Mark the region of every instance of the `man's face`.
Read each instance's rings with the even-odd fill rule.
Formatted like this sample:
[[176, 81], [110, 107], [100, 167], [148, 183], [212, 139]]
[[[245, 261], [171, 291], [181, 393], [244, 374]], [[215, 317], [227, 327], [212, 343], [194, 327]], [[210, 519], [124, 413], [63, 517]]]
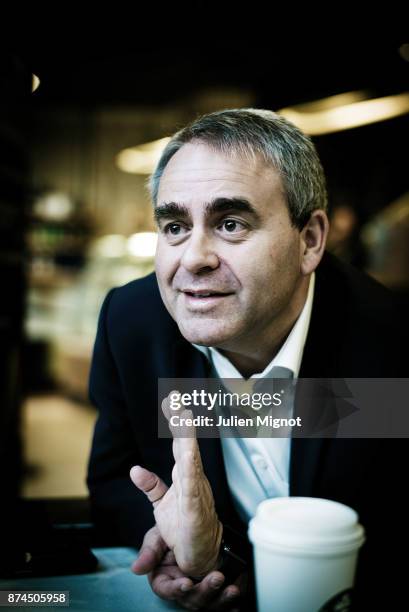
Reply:
[[249, 160], [216, 152], [203, 143], [190, 143], [184, 145], [170, 160], [161, 178], [155, 215], [159, 226], [159, 237], [156, 255], [156, 273], [163, 302], [178, 325], [181, 333], [190, 342], [239, 352], [259, 343], [264, 345], [270, 334], [291, 309], [301, 281], [300, 269], [302, 250], [299, 231], [291, 224], [280, 175], [260, 159]]

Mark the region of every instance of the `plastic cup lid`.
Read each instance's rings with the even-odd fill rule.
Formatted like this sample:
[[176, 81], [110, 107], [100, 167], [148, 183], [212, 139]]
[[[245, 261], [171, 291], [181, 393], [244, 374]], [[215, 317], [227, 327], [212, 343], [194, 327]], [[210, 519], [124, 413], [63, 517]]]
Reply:
[[268, 547], [276, 547], [297, 550], [303, 550], [315, 553], [334, 551], [334, 553], [357, 549], [364, 541], [364, 529], [358, 522], [358, 514], [351, 508], [338, 502], [317, 498], [295, 497], [285, 497], [266, 500], [260, 503], [255, 516], [250, 523], [249, 536], [253, 543], [259, 545], [264, 544]]

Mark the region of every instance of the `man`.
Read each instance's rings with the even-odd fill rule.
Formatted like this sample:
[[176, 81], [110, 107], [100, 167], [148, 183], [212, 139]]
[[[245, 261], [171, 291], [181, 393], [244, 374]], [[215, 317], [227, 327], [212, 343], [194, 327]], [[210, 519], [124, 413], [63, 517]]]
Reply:
[[404, 377], [403, 359], [396, 345], [399, 321], [388, 293], [373, 281], [323, 253], [328, 230], [324, 174], [312, 142], [290, 123], [269, 111], [246, 109], [208, 114], [176, 134], [167, 146], [152, 177], [151, 189], [159, 235], [155, 274], [110, 292], [102, 306], [91, 371], [90, 396], [99, 410], [89, 468], [88, 482], [97, 526], [115, 530], [124, 543], [143, 546], [133, 568], [136, 573], [149, 573], [152, 589], [161, 597], [177, 601], [187, 609], [227, 609], [236, 606], [249, 566], [245, 543], [238, 544], [233, 566], [223, 543], [232, 533], [246, 534], [247, 523], [260, 500], [282, 494], [314, 496], [342, 501], [356, 509], [367, 532], [367, 545], [361, 556], [357, 581], [362, 599], [369, 601], [369, 586], [385, 578], [384, 559], [391, 551], [384, 521], [399, 521], [402, 508], [388, 500], [399, 493], [397, 466], [401, 465], [402, 440], [267, 439], [254, 441], [175, 439], [172, 449], [168, 440], [157, 438], [157, 378], [270, 378], [277, 367], [295, 377]]

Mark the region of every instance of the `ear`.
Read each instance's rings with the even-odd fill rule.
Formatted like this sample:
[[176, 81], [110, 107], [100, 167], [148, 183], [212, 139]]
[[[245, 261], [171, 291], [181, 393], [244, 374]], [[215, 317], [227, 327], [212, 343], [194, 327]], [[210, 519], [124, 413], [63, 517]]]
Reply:
[[316, 269], [323, 255], [328, 235], [329, 223], [326, 213], [322, 210], [314, 210], [311, 214], [310, 218], [300, 233], [301, 257], [301, 271], [303, 275], [309, 275]]

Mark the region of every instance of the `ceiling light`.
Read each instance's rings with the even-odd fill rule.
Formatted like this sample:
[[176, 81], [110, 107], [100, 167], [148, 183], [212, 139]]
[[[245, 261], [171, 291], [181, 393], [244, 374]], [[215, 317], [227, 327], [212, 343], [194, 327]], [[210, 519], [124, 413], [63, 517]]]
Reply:
[[402, 58], [403, 59], [409, 62], [409, 43], [403, 43], [399, 48], [399, 53]]
[[126, 256], [126, 239], [123, 235], [119, 234], [110, 234], [98, 238], [95, 240], [92, 249], [92, 255], [100, 257], [113, 258], [120, 258]]
[[127, 242], [127, 249], [130, 254], [135, 257], [143, 257], [150, 258], [155, 255], [157, 240], [157, 234], [154, 232], [142, 232], [131, 235], [128, 239]]
[[366, 125], [396, 117], [409, 112], [409, 93], [405, 93], [378, 98], [370, 99], [362, 92], [350, 92], [314, 102], [281, 109], [279, 113], [291, 121], [306, 133], [313, 136], [331, 133]]
[[163, 150], [171, 138], [163, 138], [158, 140], [157, 140], [122, 150], [116, 157], [116, 164], [119, 169], [127, 173], [144, 174], [150, 174], [154, 169], [160, 157]]
[[40, 84], [40, 80], [37, 75], [33, 74], [32, 75], [32, 88], [31, 90], [33, 94], [38, 88]]

